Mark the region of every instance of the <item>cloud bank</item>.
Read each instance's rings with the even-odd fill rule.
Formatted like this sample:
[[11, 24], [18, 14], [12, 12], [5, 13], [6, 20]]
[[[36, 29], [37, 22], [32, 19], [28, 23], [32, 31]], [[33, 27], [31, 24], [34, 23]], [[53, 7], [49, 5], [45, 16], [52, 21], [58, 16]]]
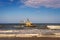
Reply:
[[55, 8], [60, 8], [60, 0], [22, 0], [22, 2], [25, 6], [30, 7], [38, 8], [42, 6], [50, 8], [50, 7]]

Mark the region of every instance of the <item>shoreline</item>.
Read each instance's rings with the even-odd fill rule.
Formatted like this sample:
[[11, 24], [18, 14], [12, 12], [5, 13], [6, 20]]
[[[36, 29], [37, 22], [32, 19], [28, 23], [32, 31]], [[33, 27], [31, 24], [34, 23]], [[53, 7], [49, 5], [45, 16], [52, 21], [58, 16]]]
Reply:
[[[55, 34], [52, 30], [44, 30], [32, 29], [34, 30], [28, 29], [29, 30], [25, 29], [27, 30], [0, 30], [0, 37], [60, 37], [60, 32], [56, 33]], [[46, 33], [44, 32], [46, 31]], [[42, 33], [41, 34], [41, 32], [42, 32]], [[52, 32], [53, 32], [53, 33], [52, 34]]]
[[47, 35], [35, 34], [0, 34], [0, 38], [3, 37], [53, 37], [51, 38], [59, 37], [60, 39], [60, 36], [58, 35]]

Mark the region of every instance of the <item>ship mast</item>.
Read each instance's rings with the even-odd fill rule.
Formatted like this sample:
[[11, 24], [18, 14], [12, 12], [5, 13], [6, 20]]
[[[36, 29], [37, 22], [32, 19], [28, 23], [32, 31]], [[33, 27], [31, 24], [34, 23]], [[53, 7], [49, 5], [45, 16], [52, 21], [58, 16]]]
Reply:
[[27, 19], [26, 23], [25, 23], [27, 27], [28, 27], [32, 26], [32, 24], [29, 19]]

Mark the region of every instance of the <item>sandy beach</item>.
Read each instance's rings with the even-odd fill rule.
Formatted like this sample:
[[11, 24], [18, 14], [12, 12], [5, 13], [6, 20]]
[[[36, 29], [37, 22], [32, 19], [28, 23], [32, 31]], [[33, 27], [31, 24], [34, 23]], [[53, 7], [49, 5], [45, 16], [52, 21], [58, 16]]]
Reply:
[[27, 37], [29, 38], [25, 37], [11, 37], [13, 38], [9, 37], [11, 38], [6, 37], [4, 38], [0, 38], [0, 40], [60, 40], [60, 38], [58, 37], [53, 37], [55, 38], [49, 37]]

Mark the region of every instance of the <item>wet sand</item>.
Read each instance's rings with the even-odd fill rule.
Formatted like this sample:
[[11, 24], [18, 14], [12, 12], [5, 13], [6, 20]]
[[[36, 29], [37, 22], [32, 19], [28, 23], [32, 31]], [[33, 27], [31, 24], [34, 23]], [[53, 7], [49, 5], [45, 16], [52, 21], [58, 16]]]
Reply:
[[60, 37], [11, 37], [13, 38], [9, 37], [11, 38], [7, 37], [5, 38], [0, 38], [0, 40], [60, 40]]

